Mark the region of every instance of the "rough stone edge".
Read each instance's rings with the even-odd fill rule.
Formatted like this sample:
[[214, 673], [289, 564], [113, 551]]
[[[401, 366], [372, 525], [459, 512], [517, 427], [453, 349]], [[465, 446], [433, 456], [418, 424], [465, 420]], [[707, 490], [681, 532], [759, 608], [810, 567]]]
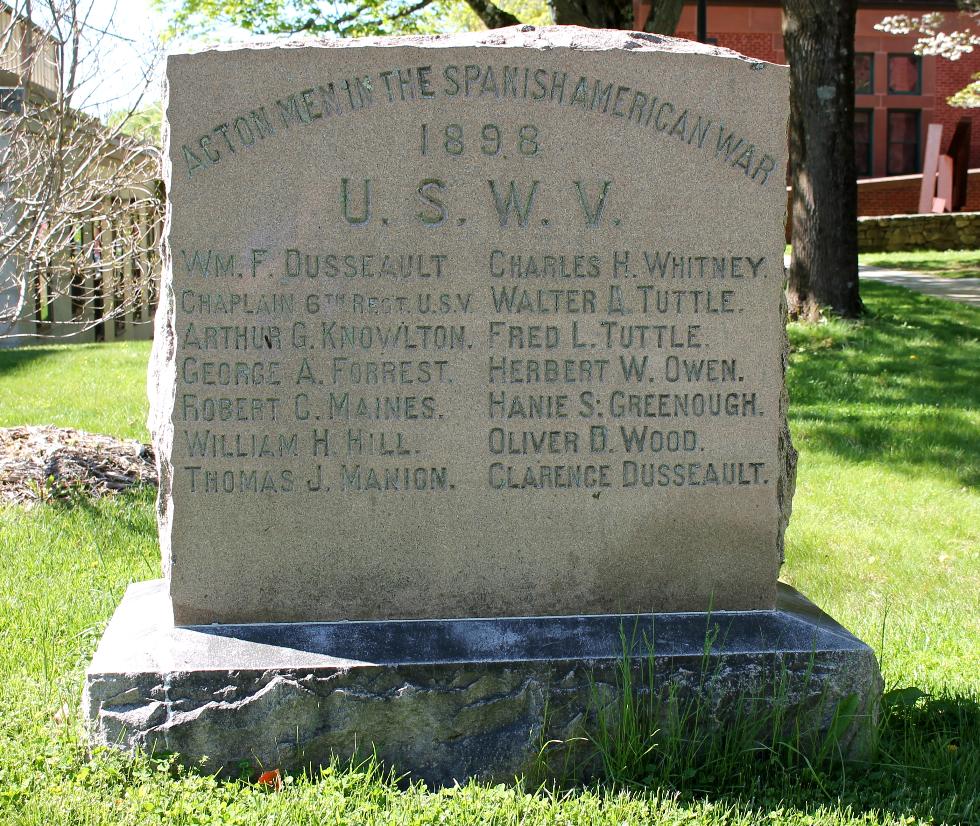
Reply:
[[410, 47], [428, 48], [483, 47], [548, 49], [563, 48], [584, 51], [603, 51], [616, 50], [700, 55], [739, 60], [755, 65], [786, 66], [750, 57], [728, 48], [670, 36], [626, 30], [596, 29], [572, 25], [533, 26], [527, 23], [513, 26], [481, 31], [428, 35], [379, 36], [346, 39], [305, 35], [275, 38], [257, 38], [247, 41], [187, 48], [168, 52], [167, 58], [211, 53], [276, 49], [320, 48], [329, 49]]
[[[452, 665], [378, 669], [341, 669], [329, 674], [309, 670], [235, 671], [92, 677], [85, 686], [92, 747], [115, 747], [125, 751], [179, 753], [181, 761], [227, 776], [278, 768], [293, 772], [376, 750], [385, 764], [436, 786], [469, 780], [508, 782], [521, 775], [544, 779], [538, 757], [544, 742], [550, 742], [559, 766], [570, 749], [586, 767], [588, 763], [576, 749], [594, 714], [593, 697], [615, 708], [619, 662], [582, 660], [572, 663], [491, 663], [480, 666]], [[781, 710], [784, 735], [802, 731], [801, 750], [818, 752], [843, 702], [857, 696], [849, 724], [836, 744], [843, 758], [865, 760], [874, 753], [880, 678], [872, 653], [854, 650], [813, 655], [747, 655], [719, 661], [706, 680], [696, 657], [657, 659], [654, 689], [662, 698], [672, 689], [683, 702], [699, 702], [712, 731], [730, 724], [747, 698], [764, 712]], [[632, 660], [633, 680], [641, 680], [647, 662]], [[768, 700], [781, 680], [785, 699], [777, 706]], [[544, 769], [545, 777], [560, 773]]]
[[[788, 332], [789, 311], [785, 285], [786, 269], [783, 265], [785, 233], [790, 207], [788, 199], [784, 198], [778, 214], [778, 227], [773, 227], [774, 243], [777, 236], [780, 245], [775, 258], [783, 275], [779, 292], [779, 324], [781, 330], [779, 360], [780, 393], [778, 402], [777, 463], [776, 493], [778, 517], [776, 542], [779, 568], [785, 561], [785, 536], [792, 513], [792, 506], [796, 488], [798, 453], [793, 444], [788, 418], [788, 411], [790, 402], [787, 381], [790, 352]], [[789, 134], [791, 113], [788, 106], [784, 128]], [[789, 160], [787, 143], [787, 166]]]
[[[391, 765], [436, 785], [469, 779], [504, 781], [542, 767], [535, 761], [544, 740], [578, 738], [596, 688], [603, 698], [613, 699], [622, 655], [614, 651], [563, 659], [559, 651], [552, 659], [427, 662], [410, 662], [381, 665], [344, 660], [323, 664], [270, 667], [254, 662], [215, 662], [213, 668], [140, 668], [136, 649], [128, 669], [99, 671], [93, 665], [86, 674], [83, 705], [91, 745], [116, 747], [126, 751], [179, 752], [185, 762], [197, 764], [206, 755], [205, 769], [229, 776], [275, 766], [294, 771], [353, 755], [354, 744], [377, 744], [379, 756]], [[788, 647], [724, 653], [709, 659], [706, 673], [700, 653], [655, 655], [657, 672], [654, 690], [680, 689], [682, 697], [701, 699], [714, 727], [727, 725], [726, 711], [744, 697], [765, 705], [775, 685], [783, 685], [786, 732], [801, 727], [818, 747], [843, 701], [857, 697], [849, 712], [853, 716], [838, 745], [844, 757], [864, 759], [874, 753], [882, 680], [873, 651], [798, 593], [784, 588], [779, 613], [822, 636], [809, 652], [797, 641]], [[147, 651], [160, 640], [124, 623], [122, 627]], [[641, 679], [650, 655], [641, 649], [630, 659], [635, 679]], [[160, 632], [188, 634], [190, 629], [175, 629], [160, 612], [152, 621]]]
[[792, 513], [792, 506], [796, 488], [798, 453], [793, 444], [788, 418], [789, 395], [786, 377], [789, 364], [790, 348], [787, 329], [788, 317], [788, 304], [785, 291], [780, 290], [780, 312], [782, 327], [782, 347], [780, 355], [781, 388], [779, 398], [779, 427], [777, 451], [779, 458], [776, 494], [778, 511], [777, 546], [780, 568], [785, 561], [785, 535]]
[[173, 288], [173, 262], [170, 238], [172, 227], [172, 214], [169, 195], [172, 183], [171, 132], [167, 113], [170, 101], [170, 88], [168, 76], [164, 71], [161, 89], [163, 115], [162, 124], [162, 177], [167, 199], [160, 247], [161, 269], [158, 304], [154, 320], [154, 331], [147, 375], [147, 390], [149, 401], [147, 424], [154, 450], [159, 483], [156, 502], [157, 520], [164, 578], [169, 582], [172, 568], [172, 515], [171, 502], [173, 479], [172, 451], [174, 438], [173, 414], [175, 406], [177, 379], [175, 318], [175, 298]]

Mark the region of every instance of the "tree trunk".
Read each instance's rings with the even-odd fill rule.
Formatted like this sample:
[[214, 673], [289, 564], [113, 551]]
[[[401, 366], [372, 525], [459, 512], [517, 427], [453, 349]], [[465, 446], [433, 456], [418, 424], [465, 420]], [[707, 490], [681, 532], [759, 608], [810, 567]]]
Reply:
[[859, 294], [857, 252], [857, 193], [854, 154], [854, 49], [856, 0], [784, 0], [783, 34], [786, 57], [790, 67], [790, 139], [792, 254], [789, 276], [788, 298], [791, 317], [817, 319], [824, 308], [844, 317], [858, 317], [864, 309]]
[[675, 33], [683, 8], [683, 0], [653, 0], [653, 7], [644, 27], [646, 32], [670, 35]]
[[643, 30], [653, 33], [672, 35], [676, 29], [683, 6], [683, 0], [615, 0], [604, 2], [600, 0], [548, 0], [556, 23], [562, 25], [577, 25], [594, 28], [625, 29], [635, 29], [634, 11], [638, 6], [642, 8], [641, 15], [644, 21]]
[[593, 28], [628, 29], [632, 27], [633, 15], [633, 7], [632, 0], [614, 0], [610, 1], [596, 0], [549, 0], [555, 23], [562, 25], [576, 25]]
[[[555, 23], [561, 25], [576, 25], [593, 28], [634, 29], [634, 9], [637, 4], [632, 0], [548, 0]], [[638, 0], [642, 6], [649, 7], [648, 14], [644, 15], [644, 30], [653, 33], [672, 35], [676, 29], [683, 6], [683, 0]], [[518, 24], [519, 20], [512, 14], [499, 8], [492, 0], [466, 0], [467, 4], [488, 28], [498, 28]]]

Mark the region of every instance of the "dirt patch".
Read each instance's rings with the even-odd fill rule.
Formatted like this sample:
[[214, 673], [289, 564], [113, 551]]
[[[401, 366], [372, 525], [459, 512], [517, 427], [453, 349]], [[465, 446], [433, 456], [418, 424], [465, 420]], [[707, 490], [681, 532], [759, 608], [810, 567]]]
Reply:
[[74, 429], [49, 426], [26, 426], [0, 429], [0, 502], [12, 502], [30, 505], [43, 501], [70, 501], [78, 497], [97, 498], [118, 493], [140, 484], [156, 485], [158, 481], [152, 448], [135, 440], [127, 441]]

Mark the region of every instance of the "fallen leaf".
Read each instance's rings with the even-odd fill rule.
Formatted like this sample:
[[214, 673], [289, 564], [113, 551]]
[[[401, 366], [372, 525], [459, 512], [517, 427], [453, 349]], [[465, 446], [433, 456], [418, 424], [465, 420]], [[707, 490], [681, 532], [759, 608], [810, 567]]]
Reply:
[[279, 769], [274, 769], [262, 773], [257, 780], [257, 784], [269, 787], [273, 791], [281, 791], [283, 787], [283, 780]]

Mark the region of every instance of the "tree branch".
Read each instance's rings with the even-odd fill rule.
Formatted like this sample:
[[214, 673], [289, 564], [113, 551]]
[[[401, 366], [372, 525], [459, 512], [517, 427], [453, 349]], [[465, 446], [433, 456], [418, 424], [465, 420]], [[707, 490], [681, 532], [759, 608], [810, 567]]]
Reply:
[[490, 0], [466, 0], [467, 4], [486, 26], [491, 29], [515, 25], [521, 22], [516, 16], [498, 7]]
[[416, 12], [421, 10], [431, 4], [435, 0], [419, 0], [414, 4], [407, 6], [391, 15], [391, 19], [397, 19], [408, 16]]

